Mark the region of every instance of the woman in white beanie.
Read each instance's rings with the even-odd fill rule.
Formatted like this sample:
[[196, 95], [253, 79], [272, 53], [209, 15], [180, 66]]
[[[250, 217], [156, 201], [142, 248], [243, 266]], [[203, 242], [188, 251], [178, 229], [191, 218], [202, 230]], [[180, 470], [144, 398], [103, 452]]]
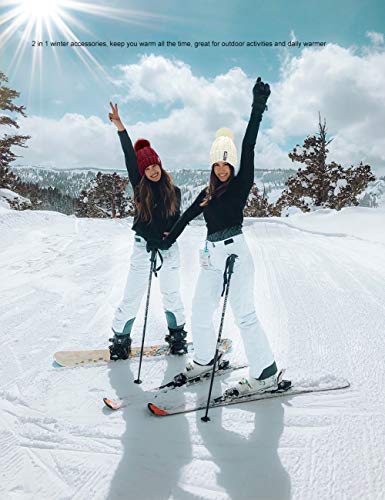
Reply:
[[217, 337], [211, 320], [220, 300], [223, 284], [223, 274], [227, 257], [232, 254], [237, 254], [229, 295], [229, 299], [234, 316], [242, 336], [250, 368], [250, 378], [241, 380], [232, 391], [239, 394], [269, 390], [277, 386], [277, 367], [268, 340], [256, 315], [254, 301], [254, 269], [252, 257], [242, 232], [243, 212], [254, 178], [254, 150], [259, 127], [270, 91], [269, 85], [263, 83], [259, 77], [253, 89], [253, 102], [251, 116], [244, 136], [240, 162], [238, 166], [236, 149], [231, 132], [227, 129], [219, 129], [210, 152], [211, 172], [209, 186], [201, 192], [193, 203], [182, 215], [163, 242], [163, 248], [168, 248], [177, 238], [192, 219], [203, 213], [207, 227], [207, 238], [205, 249], [202, 253], [201, 268], [193, 301], [192, 312], [192, 333], [194, 345], [194, 360], [187, 365], [185, 374], [190, 379], [212, 370]]

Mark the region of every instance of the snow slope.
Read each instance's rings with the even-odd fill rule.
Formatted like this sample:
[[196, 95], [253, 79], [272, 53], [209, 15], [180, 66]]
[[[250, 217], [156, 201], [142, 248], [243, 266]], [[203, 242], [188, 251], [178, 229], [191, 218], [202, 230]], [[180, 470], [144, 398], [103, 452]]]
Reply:
[[[291, 397], [212, 410], [210, 423], [200, 422], [201, 413], [158, 419], [147, 413], [145, 405], [149, 398], [144, 391], [168, 379], [183, 367], [184, 359], [162, 358], [143, 361], [141, 387], [134, 384], [138, 362], [121, 362], [110, 365], [67, 369], [52, 366], [52, 353], [56, 350], [107, 346], [111, 317], [123, 290], [133, 239], [129, 221], [86, 220], [48, 212], [16, 212], [0, 208], [0, 325], [2, 360], [0, 367], [0, 499], [12, 499], [264, 499], [385, 499], [384, 361], [385, 289], [385, 210], [354, 208], [339, 212], [325, 211], [279, 219], [246, 220], [245, 232], [256, 266], [255, 288], [257, 310], [270, 339], [280, 366], [287, 367], [287, 376], [294, 381], [315, 379], [332, 374], [348, 378], [353, 386], [347, 391]], [[202, 223], [192, 223], [180, 238], [182, 261], [182, 290], [188, 316], [198, 269], [198, 249], [206, 234]], [[155, 279], [148, 325], [147, 343], [161, 342], [166, 328]], [[101, 404], [104, 395], [132, 395], [132, 403], [121, 412], [111, 413]], [[229, 308], [224, 331], [236, 344], [230, 358], [241, 362], [245, 356]], [[143, 307], [134, 328], [134, 342], [139, 344], [143, 319]], [[206, 393], [207, 385], [192, 389], [192, 393]]]

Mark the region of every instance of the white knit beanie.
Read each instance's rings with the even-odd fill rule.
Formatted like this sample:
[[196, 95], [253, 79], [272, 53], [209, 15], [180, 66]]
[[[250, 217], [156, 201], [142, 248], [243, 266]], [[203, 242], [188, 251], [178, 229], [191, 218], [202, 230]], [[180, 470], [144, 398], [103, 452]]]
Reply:
[[219, 161], [224, 161], [230, 164], [234, 167], [234, 175], [238, 175], [239, 167], [237, 164], [237, 151], [235, 145], [233, 141], [233, 134], [231, 130], [227, 128], [220, 128], [216, 133], [216, 138], [213, 143], [210, 152], [210, 160], [211, 166], [215, 163]]

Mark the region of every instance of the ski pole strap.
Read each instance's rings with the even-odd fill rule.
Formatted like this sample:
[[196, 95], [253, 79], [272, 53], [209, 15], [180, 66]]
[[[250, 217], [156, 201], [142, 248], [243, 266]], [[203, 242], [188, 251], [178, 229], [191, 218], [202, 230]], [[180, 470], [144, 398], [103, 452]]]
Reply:
[[[161, 268], [163, 264], [163, 257], [161, 253], [158, 248], [157, 252], [157, 256], [158, 255], [160, 260], [160, 264], [159, 267], [155, 268], [154, 273], [156, 277], [158, 275], [156, 274]], [[156, 262], [155, 263], [156, 265]]]
[[235, 259], [239, 257], [235, 254], [232, 254], [227, 257], [223, 277], [223, 287], [221, 295], [222, 296], [224, 295], [227, 284], [228, 285], [230, 278], [231, 274], [233, 274], [234, 270]]
[[[157, 273], [161, 268], [163, 264], [163, 257], [161, 253], [158, 249], [155, 249], [151, 251], [151, 259], [150, 257], [152, 271], [154, 272], [155, 277], [157, 277]], [[160, 264], [157, 268], [157, 257], [158, 255], [160, 260]]]

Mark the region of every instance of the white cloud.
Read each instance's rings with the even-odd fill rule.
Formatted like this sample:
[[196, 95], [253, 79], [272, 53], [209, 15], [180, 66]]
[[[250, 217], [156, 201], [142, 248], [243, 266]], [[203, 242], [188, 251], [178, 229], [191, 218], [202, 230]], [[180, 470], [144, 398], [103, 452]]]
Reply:
[[[299, 55], [287, 58], [282, 64], [280, 80], [272, 85], [272, 93], [257, 143], [256, 154], [256, 168], [294, 168], [286, 153], [296, 142], [293, 136], [303, 137], [316, 131], [319, 111], [327, 120], [329, 134], [336, 137], [330, 147], [334, 159], [346, 165], [362, 160], [370, 163], [382, 174], [385, 170], [385, 138], [382, 132], [385, 121], [385, 51], [377, 48], [360, 53], [354, 49], [331, 44], [321, 49], [304, 49]], [[239, 149], [250, 109], [253, 81], [239, 68], [235, 67], [213, 79], [195, 75], [190, 66], [182, 61], [168, 59], [161, 56], [150, 55], [141, 57], [136, 64], [117, 67], [120, 74], [117, 102], [122, 103], [121, 109], [122, 117], [132, 138], [147, 137], [158, 152], [166, 168], [173, 169], [178, 168], [203, 167], [207, 165], [209, 150], [217, 128], [227, 126], [232, 129]], [[25, 158], [22, 162], [66, 168], [77, 167], [124, 168], [123, 159], [114, 127], [96, 116], [86, 117], [76, 114], [65, 114], [59, 121], [34, 116], [23, 120], [23, 132], [32, 135], [28, 150], [23, 151]], [[132, 101], [141, 101], [150, 106], [163, 106], [164, 117], [129, 123], [124, 113]]]
[[366, 32], [366, 35], [374, 45], [384, 45], [384, 34], [376, 32], [371, 31], [369, 32], [370, 31]]
[[329, 134], [336, 137], [330, 148], [333, 158], [346, 164], [370, 158], [374, 167], [383, 173], [385, 169], [385, 138], [383, 131], [385, 120], [385, 51], [381, 50], [366, 51], [362, 56], [357, 51], [331, 44], [322, 49], [304, 49], [300, 55], [290, 58], [283, 67], [280, 82], [273, 86], [274, 92], [270, 105], [271, 127], [268, 132], [269, 138], [274, 142], [282, 143], [287, 142], [290, 136], [305, 136], [316, 131], [319, 111], [326, 118]]
[[[206, 109], [208, 103], [213, 103], [217, 108], [228, 109], [233, 114], [238, 114], [244, 112], [249, 104], [250, 96], [250, 81], [240, 68], [232, 68], [227, 73], [220, 75], [213, 79], [194, 76], [190, 66], [181, 61], [167, 59], [161, 56], [150, 55], [142, 56], [137, 64], [127, 65], [121, 65], [117, 67], [122, 73], [122, 77], [119, 81], [120, 86], [125, 90], [125, 101], [138, 99], [157, 104], [161, 103], [166, 104], [181, 102], [187, 107], [193, 107], [197, 109]], [[216, 112], [215, 107], [211, 112]]]
[[113, 169], [121, 168], [121, 155], [114, 135], [108, 123], [104, 123], [100, 118], [93, 116], [87, 118], [82, 115], [66, 113], [61, 119], [57, 120], [34, 116], [20, 120], [21, 127], [20, 132], [32, 136], [28, 143], [28, 149], [17, 151], [23, 156], [18, 163], [28, 164], [66, 169], [88, 166], [102, 167], [109, 166]]
[[130, 131], [133, 136], [144, 136], [150, 138], [152, 143], [157, 149], [164, 163], [174, 168], [206, 166], [210, 148], [216, 129], [226, 125], [232, 129], [239, 145], [245, 128], [244, 117], [249, 113], [252, 99], [251, 91], [253, 83], [240, 68], [232, 68], [226, 73], [211, 79], [195, 76], [189, 66], [181, 61], [167, 59], [161, 56], [142, 56], [137, 65], [119, 66], [122, 76], [119, 89], [124, 90], [125, 101], [140, 99], [151, 104], [178, 104], [178, 109], [172, 109], [167, 117], [148, 123], [130, 124]]
[[[204, 167], [208, 164], [209, 151], [217, 129], [223, 126], [229, 126], [233, 131], [239, 149], [245, 128], [247, 116], [251, 110], [253, 80], [249, 79], [240, 68], [232, 68], [228, 72], [209, 79], [195, 76], [189, 66], [181, 61], [167, 59], [159, 56], [142, 56], [137, 65], [119, 66], [122, 76], [119, 82], [119, 88], [122, 98], [116, 97], [117, 102], [125, 103], [128, 108], [131, 100], [139, 100], [151, 104], [163, 104], [168, 110], [167, 116], [156, 120], [133, 123], [127, 121], [120, 105], [122, 117], [132, 138], [145, 137], [149, 139], [161, 158], [166, 169]], [[54, 165], [58, 168], [92, 166], [115, 169], [119, 166], [124, 167], [123, 159], [113, 125], [95, 117], [86, 117], [76, 114], [66, 114], [58, 121], [37, 117], [26, 118], [23, 122], [23, 132], [32, 135], [28, 150], [24, 151], [24, 162], [43, 165]], [[262, 149], [267, 152], [267, 145]]]

